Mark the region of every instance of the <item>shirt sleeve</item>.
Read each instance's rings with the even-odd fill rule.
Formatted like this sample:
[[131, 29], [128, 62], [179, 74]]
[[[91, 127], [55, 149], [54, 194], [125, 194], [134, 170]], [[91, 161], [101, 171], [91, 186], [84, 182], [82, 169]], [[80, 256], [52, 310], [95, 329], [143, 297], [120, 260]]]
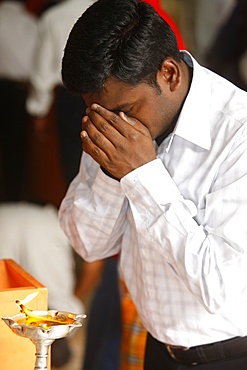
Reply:
[[119, 253], [124, 226], [126, 219], [126, 212], [128, 204], [127, 199], [121, 189], [119, 182], [104, 174], [97, 163], [85, 153], [83, 153], [80, 169], [80, 172], [71, 184], [59, 210], [59, 219], [62, 227], [76, 251], [86, 260], [90, 262], [99, 259], [105, 258]]
[[[247, 159], [246, 154], [242, 155], [239, 148], [229, 158], [227, 164], [223, 164], [221, 171], [211, 193], [207, 195], [205, 213], [202, 222], [198, 222], [196, 205], [190, 200], [184, 198], [173, 181], [161, 160], [157, 159], [139, 168], [125, 176], [121, 181], [123, 191], [128, 199], [142, 247], [156, 250], [157, 254], [169, 264], [179, 279], [184, 282], [191, 292], [204, 306], [210, 312], [215, 312], [226, 306], [231, 307], [236, 296], [235, 304], [245, 289], [247, 260], [246, 255], [246, 246], [247, 230], [246, 226], [247, 212], [247, 198], [246, 193], [247, 179], [244, 163]], [[236, 159], [238, 164], [234, 166]]]

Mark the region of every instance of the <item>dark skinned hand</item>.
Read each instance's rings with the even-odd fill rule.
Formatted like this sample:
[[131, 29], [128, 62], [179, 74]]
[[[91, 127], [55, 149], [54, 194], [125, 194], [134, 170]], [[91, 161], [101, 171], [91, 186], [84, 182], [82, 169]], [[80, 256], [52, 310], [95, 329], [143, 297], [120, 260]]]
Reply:
[[83, 117], [82, 122], [82, 126], [81, 137], [83, 145], [83, 151], [87, 153], [102, 167], [117, 179], [120, 179], [133, 170], [155, 159], [156, 154], [151, 135], [148, 129], [138, 120], [127, 116], [122, 111], [118, 114], [108, 110], [98, 104], [94, 104], [86, 110], [87, 116]]

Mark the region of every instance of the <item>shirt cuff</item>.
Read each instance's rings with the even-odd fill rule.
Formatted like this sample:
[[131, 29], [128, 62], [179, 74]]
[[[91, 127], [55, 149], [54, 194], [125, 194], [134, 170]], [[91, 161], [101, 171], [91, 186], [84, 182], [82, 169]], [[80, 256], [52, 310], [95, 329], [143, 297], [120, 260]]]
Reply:
[[49, 111], [52, 103], [53, 97], [54, 99], [53, 93], [49, 92], [38, 92], [33, 90], [27, 98], [26, 104], [26, 108], [29, 114], [33, 116], [42, 117], [46, 116], [46, 115]]
[[[110, 199], [109, 197], [113, 196], [114, 197], [114, 201], [121, 203], [122, 203], [122, 200], [125, 196], [123, 192], [119, 182], [105, 174], [101, 169], [99, 166], [98, 172], [95, 178], [95, 180], [92, 186], [92, 190], [94, 191], [103, 198], [107, 198]], [[116, 199], [116, 192], [118, 196]]]
[[126, 195], [130, 200], [141, 195], [146, 196], [146, 200], [148, 203], [148, 197], [150, 206], [154, 202], [160, 205], [170, 204], [181, 199], [182, 197], [180, 193], [178, 188], [168, 172], [160, 159], [156, 159], [131, 172], [121, 179], [120, 183], [123, 190]]

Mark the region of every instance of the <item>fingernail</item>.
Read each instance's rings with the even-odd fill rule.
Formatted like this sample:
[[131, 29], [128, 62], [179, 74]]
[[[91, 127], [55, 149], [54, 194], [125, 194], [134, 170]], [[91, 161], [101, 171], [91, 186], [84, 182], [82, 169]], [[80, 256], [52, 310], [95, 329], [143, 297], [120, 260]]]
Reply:
[[82, 139], [86, 137], [87, 135], [86, 131], [81, 131], [80, 134], [80, 136]]

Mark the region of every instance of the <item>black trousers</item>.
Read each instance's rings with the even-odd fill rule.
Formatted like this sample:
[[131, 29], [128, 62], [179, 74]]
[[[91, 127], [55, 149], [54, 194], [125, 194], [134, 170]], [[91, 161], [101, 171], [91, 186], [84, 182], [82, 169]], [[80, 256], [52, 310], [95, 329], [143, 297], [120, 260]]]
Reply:
[[193, 365], [190, 366], [179, 363], [172, 359], [167, 350], [164, 344], [156, 340], [148, 333], [147, 339], [145, 355], [144, 370], [191, 370], [189, 369], [198, 370], [247, 370], [247, 352], [245, 356], [234, 357], [209, 363], [206, 363], [193, 366]]
[[106, 259], [101, 281], [96, 290], [92, 300], [88, 317], [86, 336], [86, 344], [82, 368], [84, 370], [116, 370], [120, 368], [120, 356], [121, 334], [121, 310], [119, 284], [118, 269], [118, 258], [111, 257]]
[[27, 86], [21, 82], [0, 78], [0, 154], [0, 201], [19, 201], [23, 199], [26, 185], [27, 169], [27, 163], [28, 159], [27, 155], [28, 137], [28, 117], [25, 106], [27, 91]]
[[62, 86], [59, 86], [56, 91], [56, 117], [58, 134], [59, 146], [61, 156], [63, 173], [66, 185], [68, 185], [79, 171], [79, 167], [82, 151], [82, 144], [80, 136], [82, 125], [81, 121], [83, 116], [85, 115], [86, 105], [81, 96], [73, 95]]

